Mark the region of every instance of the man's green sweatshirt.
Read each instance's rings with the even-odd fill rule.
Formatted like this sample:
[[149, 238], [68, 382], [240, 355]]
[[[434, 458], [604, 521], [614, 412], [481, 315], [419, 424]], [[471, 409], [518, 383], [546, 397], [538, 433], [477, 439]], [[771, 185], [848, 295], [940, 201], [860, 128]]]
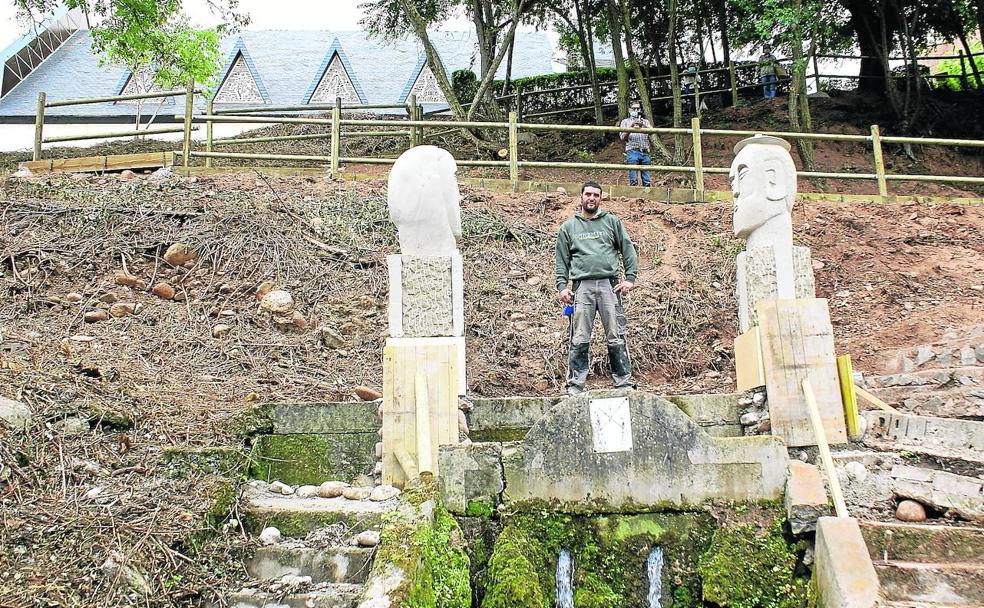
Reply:
[[561, 226], [558, 236], [556, 247], [555, 279], [558, 292], [566, 287], [569, 280], [615, 278], [619, 276], [619, 254], [621, 254], [626, 280], [635, 283], [638, 270], [637, 255], [633, 244], [624, 226], [619, 218], [602, 209], [593, 218], [589, 219], [576, 215]]

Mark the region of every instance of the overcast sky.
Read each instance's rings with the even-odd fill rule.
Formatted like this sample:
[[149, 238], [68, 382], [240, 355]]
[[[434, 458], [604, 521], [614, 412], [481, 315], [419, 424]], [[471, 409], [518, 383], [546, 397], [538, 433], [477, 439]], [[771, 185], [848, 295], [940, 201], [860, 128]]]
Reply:
[[[248, 29], [295, 29], [358, 30], [362, 13], [358, 6], [363, 0], [240, 0], [240, 9], [251, 16], [251, 23]], [[25, 25], [16, 21], [15, 0], [0, 0], [0, 48], [4, 48], [25, 31]], [[210, 25], [214, 23], [204, 0], [184, 0], [185, 9], [195, 25]], [[446, 23], [441, 29], [463, 31], [472, 29], [470, 22], [462, 16]]]

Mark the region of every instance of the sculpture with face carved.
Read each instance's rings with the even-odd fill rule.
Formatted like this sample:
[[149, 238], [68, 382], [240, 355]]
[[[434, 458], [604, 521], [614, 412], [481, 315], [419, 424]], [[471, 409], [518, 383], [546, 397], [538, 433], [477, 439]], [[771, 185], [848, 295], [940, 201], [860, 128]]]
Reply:
[[763, 229], [773, 237], [782, 237], [778, 230], [772, 230], [770, 225], [780, 224], [784, 231], [788, 225], [790, 244], [791, 240], [791, 221], [786, 221], [792, 209], [796, 192], [796, 169], [789, 152], [789, 143], [776, 137], [758, 135], [739, 142], [735, 148], [736, 155], [732, 163], [729, 174], [734, 198], [733, 228], [736, 235], [749, 241], [749, 249], [762, 243], [769, 244], [769, 239], [755, 233]]
[[460, 193], [455, 175], [457, 167], [453, 156], [445, 150], [434, 146], [418, 146], [405, 151], [397, 160], [389, 174], [387, 198], [390, 218], [397, 227], [401, 253], [405, 255], [429, 255], [438, 256], [451, 255], [457, 251], [456, 238], [461, 236]]

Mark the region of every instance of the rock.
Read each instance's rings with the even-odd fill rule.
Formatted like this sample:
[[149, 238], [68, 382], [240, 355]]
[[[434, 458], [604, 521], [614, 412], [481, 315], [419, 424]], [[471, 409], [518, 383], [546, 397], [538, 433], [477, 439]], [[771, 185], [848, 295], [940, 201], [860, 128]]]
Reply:
[[349, 487], [344, 489], [342, 496], [347, 499], [352, 500], [366, 500], [371, 494], [373, 489], [366, 487]]
[[390, 485], [381, 485], [374, 488], [369, 495], [369, 501], [380, 502], [389, 500], [398, 496], [401, 492], [400, 490]]
[[307, 321], [305, 317], [302, 313], [298, 311], [294, 311], [290, 316], [289, 320], [291, 325], [296, 329], [301, 330], [305, 329], [307, 325]]
[[127, 584], [135, 590], [145, 595], [149, 595], [153, 591], [150, 584], [145, 576], [133, 567], [126, 564], [126, 558], [119, 552], [113, 551], [100, 567], [104, 574], [108, 577], [115, 579], [121, 575]]
[[172, 168], [169, 166], [164, 166], [154, 171], [151, 175], [149, 179], [156, 181], [164, 180], [168, 178], [172, 173]]
[[109, 313], [105, 310], [92, 310], [94, 311], [89, 311], [84, 314], [83, 317], [84, 322], [89, 323], [94, 323], [107, 320], [109, 319]]
[[319, 494], [319, 486], [309, 485], [304, 485], [296, 488], [294, 495], [300, 498], [306, 498], [317, 497]]
[[29, 428], [32, 422], [33, 414], [30, 408], [22, 402], [0, 397], [0, 420], [8, 426], [16, 430], [25, 430]]
[[856, 461], [850, 461], [844, 467], [847, 474], [857, 482], [862, 482], [868, 477], [868, 473], [863, 463]]
[[152, 293], [162, 299], [169, 300], [173, 299], [175, 295], [175, 289], [169, 284], [165, 282], [161, 282], [152, 287]]
[[354, 390], [355, 394], [364, 401], [374, 401], [382, 398], [382, 393], [377, 390], [363, 386], [357, 386]]
[[276, 286], [273, 282], [269, 281], [264, 281], [257, 286], [255, 295], [257, 300], [262, 300], [265, 296], [276, 288]]
[[83, 296], [76, 292], [69, 292], [64, 298], [65, 301], [71, 303], [77, 303], [83, 301]]
[[361, 474], [354, 477], [351, 485], [355, 487], [366, 487], [371, 488], [376, 487], [373, 478], [368, 475]]
[[278, 481], [274, 481], [269, 485], [268, 489], [270, 492], [277, 493], [285, 495], [291, 495], [295, 492], [294, 488], [282, 482]]
[[137, 174], [131, 170], [127, 169], [120, 172], [120, 180], [124, 181], [128, 181], [138, 178]]
[[285, 314], [291, 311], [294, 305], [293, 298], [289, 292], [282, 290], [273, 290], [264, 295], [260, 301], [260, 308], [266, 311], [277, 314]]
[[100, 496], [104, 492], [103, 488], [96, 486], [87, 491], [85, 495], [84, 494], [85, 498], [90, 500], [94, 500]]
[[16, 178], [24, 178], [33, 176], [33, 172], [27, 167], [22, 167], [12, 174], [11, 173], [11, 177]]
[[374, 547], [378, 545], [380, 541], [380, 533], [377, 531], [371, 530], [367, 530], [358, 534], [355, 539], [357, 545], [363, 547]]
[[376, 475], [381, 475], [383, 471], [383, 466], [381, 461], [375, 463], [375, 465], [373, 470], [373, 474]]
[[343, 495], [345, 489], [349, 487], [349, 484], [345, 482], [332, 480], [333, 481], [326, 481], [319, 486], [318, 491], [318, 495], [323, 498], [334, 498]]
[[383, 454], [383, 443], [381, 442], [377, 442], [374, 447], [375, 455], [376, 459], [381, 459]]
[[119, 285], [141, 290], [146, 288], [146, 283], [138, 277], [129, 274], [124, 271], [120, 270], [115, 272], [115, 282]]
[[275, 527], [266, 527], [261, 532], [259, 536], [260, 542], [265, 545], [270, 545], [281, 541], [282, 536], [280, 530]]
[[755, 412], [746, 412], [740, 416], [739, 422], [743, 426], [751, 426], [756, 424], [760, 421], [761, 417], [759, 413]]
[[311, 576], [305, 576], [290, 574], [285, 574], [280, 578], [279, 583], [284, 586], [296, 587], [310, 585], [313, 580]]
[[896, 518], [901, 521], [910, 522], [921, 522], [927, 519], [925, 508], [921, 503], [911, 500], [902, 500], [899, 504], [896, 511]]
[[164, 261], [173, 266], [180, 266], [191, 260], [197, 260], [197, 252], [190, 246], [184, 243], [179, 242], [171, 245], [166, 251], [163, 256]]
[[823, 269], [825, 266], [824, 262], [823, 262], [819, 260], [816, 260], [812, 261], [812, 266], [815, 271], [819, 271]]
[[934, 352], [932, 346], [928, 345], [921, 345], [917, 350], [915, 362], [916, 366], [921, 366], [926, 363], [934, 357]]
[[135, 314], [138, 306], [134, 303], [130, 303], [117, 303], [112, 305], [109, 310], [110, 314], [114, 317], [118, 318], [128, 316]]
[[90, 430], [89, 425], [87, 421], [77, 416], [70, 416], [62, 420], [55, 422], [52, 426], [54, 429], [67, 435], [79, 435]]
[[112, 304], [116, 302], [118, 298], [116, 294], [111, 292], [107, 292], [99, 296], [99, 301], [108, 304]]
[[459, 435], [463, 435], [464, 437], [468, 437], [470, 433], [466, 416], [464, 412], [459, 409], [457, 412], [458, 418], [458, 429]]
[[542, 277], [536, 276], [532, 276], [527, 279], [527, 284], [535, 287], [540, 285], [543, 281]]
[[323, 326], [318, 329], [319, 334], [319, 338], [324, 345], [330, 348], [337, 349], [345, 348], [345, 342], [343, 337], [334, 329], [326, 326]]
[[221, 338], [226, 336], [234, 328], [230, 325], [226, 324], [216, 324], [212, 329], [211, 333], [214, 338]]

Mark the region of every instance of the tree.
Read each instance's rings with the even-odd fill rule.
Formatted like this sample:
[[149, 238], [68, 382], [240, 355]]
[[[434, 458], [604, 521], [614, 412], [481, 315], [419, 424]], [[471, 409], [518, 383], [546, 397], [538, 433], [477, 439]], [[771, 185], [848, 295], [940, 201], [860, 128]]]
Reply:
[[[210, 5], [220, 16], [222, 23], [213, 29], [194, 29], [182, 13], [182, 0], [65, 0], [65, 8], [81, 10], [89, 21], [93, 48], [98, 53], [100, 64], [121, 65], [128, 69], [138, 92], [179, 87], [192, 80], [207, 87], [214, 81], [222, 65], [219, 48], [221, 36], [247, 24], [249, 17], [238, 12], [238, 0], [211, 0]], [[18, 7], [33, 18], [53, 10], [59, 3], [55, 0], [16, 0]], [[137, 100], [136, 128], [140, 128], [143, 100]]]

